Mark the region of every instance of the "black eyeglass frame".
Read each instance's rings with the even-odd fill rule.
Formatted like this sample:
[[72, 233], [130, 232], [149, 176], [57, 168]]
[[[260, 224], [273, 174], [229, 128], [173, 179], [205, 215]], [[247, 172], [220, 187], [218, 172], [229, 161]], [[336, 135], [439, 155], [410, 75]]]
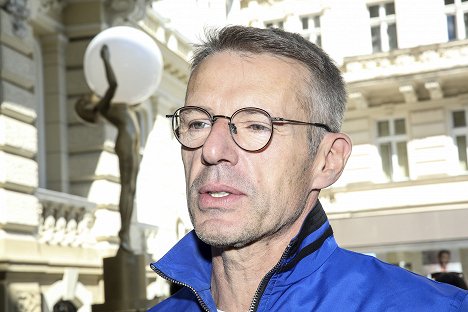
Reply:
[[[235, 125], [230, 122], [238, 113], [248, 110], [253, 110], [262, 113], [268, 117], [270, 121], [272, 126], [276, 124], [282, 124], [305, 125], [319, 127], [325, 130], [325, 131], [333, 133], [334, 132], [328, 125], [321, 123], [313, 123], [283, 118], [281, 117], [273, 117], [266, 111], [260, 108], [254, 107], [247, 107], [241, 108], [235, 111], [231, 116], [231, 117], [223, 115], [213, 115], [205, 109], [201, 107], [195, 106], [186, 106], [178, 108], [173, 114], [166, 115], [166, 118], [172, 118], [172, 129], [176, 138], [181, 145], [186, 148], [192, 150], [197, 149], [201, 147], [205, 144], [206, 140], [200, 145], [196, 147], [190, 147], [183, 144], [180, 140], [176, 130], [177, 130], [175, 123], [175, 117], [179, 116], [181, 111], [189, 109], [196, 109], [204, 113], [209, 117], [211, 122], [212, 127], [216, 120], [220, 118], [224, 118], [228, 120], [229, 131], [233, 140], [240, 149], [250, 152], [257, 152], [263, 149], [270, 143], [273, 136], [273, 126], [270, 136], [269, 140], [260, 148], [254, 150], [250, 150], [243, 147], [239, 145], [233, 135], [233, 130], [235, 129]], [[208, 139], [209, 133], [207, 137]]]

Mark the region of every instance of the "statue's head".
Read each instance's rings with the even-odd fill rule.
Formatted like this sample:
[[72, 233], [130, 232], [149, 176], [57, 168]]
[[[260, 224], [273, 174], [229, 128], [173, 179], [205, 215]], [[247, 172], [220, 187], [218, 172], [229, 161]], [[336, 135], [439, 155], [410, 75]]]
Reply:
[[79, 98], [75, 104], [75, 110], [77, 114], [83, 121], [91, 123], [96, 123], [98, 120], [98, 112], [94, 109], [99, 99], [96, 95], [92, 94], [85, 94]]

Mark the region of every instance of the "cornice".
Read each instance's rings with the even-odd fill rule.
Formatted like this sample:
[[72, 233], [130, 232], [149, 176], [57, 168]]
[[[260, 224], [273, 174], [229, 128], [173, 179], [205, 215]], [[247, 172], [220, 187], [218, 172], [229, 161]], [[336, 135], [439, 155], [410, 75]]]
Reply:
[[389, 52], [362, 56], [346, 57], [343, 62], [342, 69], [344, 77], [347, 83], [355, 83], [375, 79], [382, 79], [388, 77], [404, 76], [421, 74], [456, 68], [463, 66], [468, 66], [468, 39], [460, 41], [422, 46], [405, 49], [401, 49]]

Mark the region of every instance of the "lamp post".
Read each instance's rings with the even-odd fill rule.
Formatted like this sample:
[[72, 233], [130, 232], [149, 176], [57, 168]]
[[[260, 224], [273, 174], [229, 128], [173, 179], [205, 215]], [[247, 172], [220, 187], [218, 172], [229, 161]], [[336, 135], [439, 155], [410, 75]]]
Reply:
[[91, 41], [86, 50], [84, 60], [84, 69], [86, 81], [93, 93], [79, 99], [75, 105], [76, 111], [81, 118], [89, 122], [96, 122], [99, 115], [103, 117], [117, 128], [117, 136], [115, 144], [115, 151], [119, 159], [119, 163], [121, 190], [119, 201], [119, 207], [121, 226], [119, 233], [120, 243], [116, 256], [103, 259], [105, 300], [103, 304], [93, 305], [93, 311], [146, 311], [148, 304], [146, 298], [146, 276], [145, 271], [146, 263], [144, 255], [135, 254], [130, 243], [130, 224], [134, 206], [137, 173], [139, 168], [140, 130], [137, 117], [134, 110], [134, 106], [148, 99], [156, 90], [161, 80], [163, 65], [161, 53], [153, 39], [144, 32], [128, 26], [119, 26], [106, 29], [100, 33]]

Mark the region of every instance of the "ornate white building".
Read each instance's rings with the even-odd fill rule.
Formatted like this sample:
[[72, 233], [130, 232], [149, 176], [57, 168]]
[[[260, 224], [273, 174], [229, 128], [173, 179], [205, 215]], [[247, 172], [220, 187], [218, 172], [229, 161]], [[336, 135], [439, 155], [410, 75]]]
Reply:
[[[352, 137], [354, 150], [343, 176], [336, 185], [323, 191], [321, 197], [339, 242], [344, 247], [368, 253], [423, 274], [434, 253], [441, 249], [450, 249], [454, 261], [468, 274], [468, 40], [468, 2], [460, 0], [375, 1], [321, 0], [241, 0], [159, 0], [151, 5], [142, 1], [116, 1], [0, 0], [0, 311], [51, 311], [58, 302], [69, 301], [81, 312], [91, 310], [91, 305], [103, 301], [102, 258], [112, 256], [117, 249], [119, 179], [117, 158], [113, 150], [116, 130], [105, 121], [94, 126], [82, 124], [75, 115], [73, 107], [78, 98], [89, 91], [83, 75], [83, 57], [87, 44], [98, 33], [109, 26], [126, 24], [142, 29], [154, 38], [163, 54], [164, 70], [161, 86], [153, 96], [138, 108], [142, 128], [142, 159], [137, 192], [137, 206], [132, 231], [135, 249], [148, 255], [148, 262], [160, 256], [190, 228], [184, 197], [184, 185], [178, 145], [172, 137], [165, 115], [183, 104], [191, 51], [189, 43], [201, 35], [186, 32], [207, 24], [237, 23], [265, 27], [279, 27], [299, 33], [323, 47], [342, 68], [348, 86], [349, 102], [343, 130]], [[164, 294], [168, 291], [148, 268], [148, 299]]]

